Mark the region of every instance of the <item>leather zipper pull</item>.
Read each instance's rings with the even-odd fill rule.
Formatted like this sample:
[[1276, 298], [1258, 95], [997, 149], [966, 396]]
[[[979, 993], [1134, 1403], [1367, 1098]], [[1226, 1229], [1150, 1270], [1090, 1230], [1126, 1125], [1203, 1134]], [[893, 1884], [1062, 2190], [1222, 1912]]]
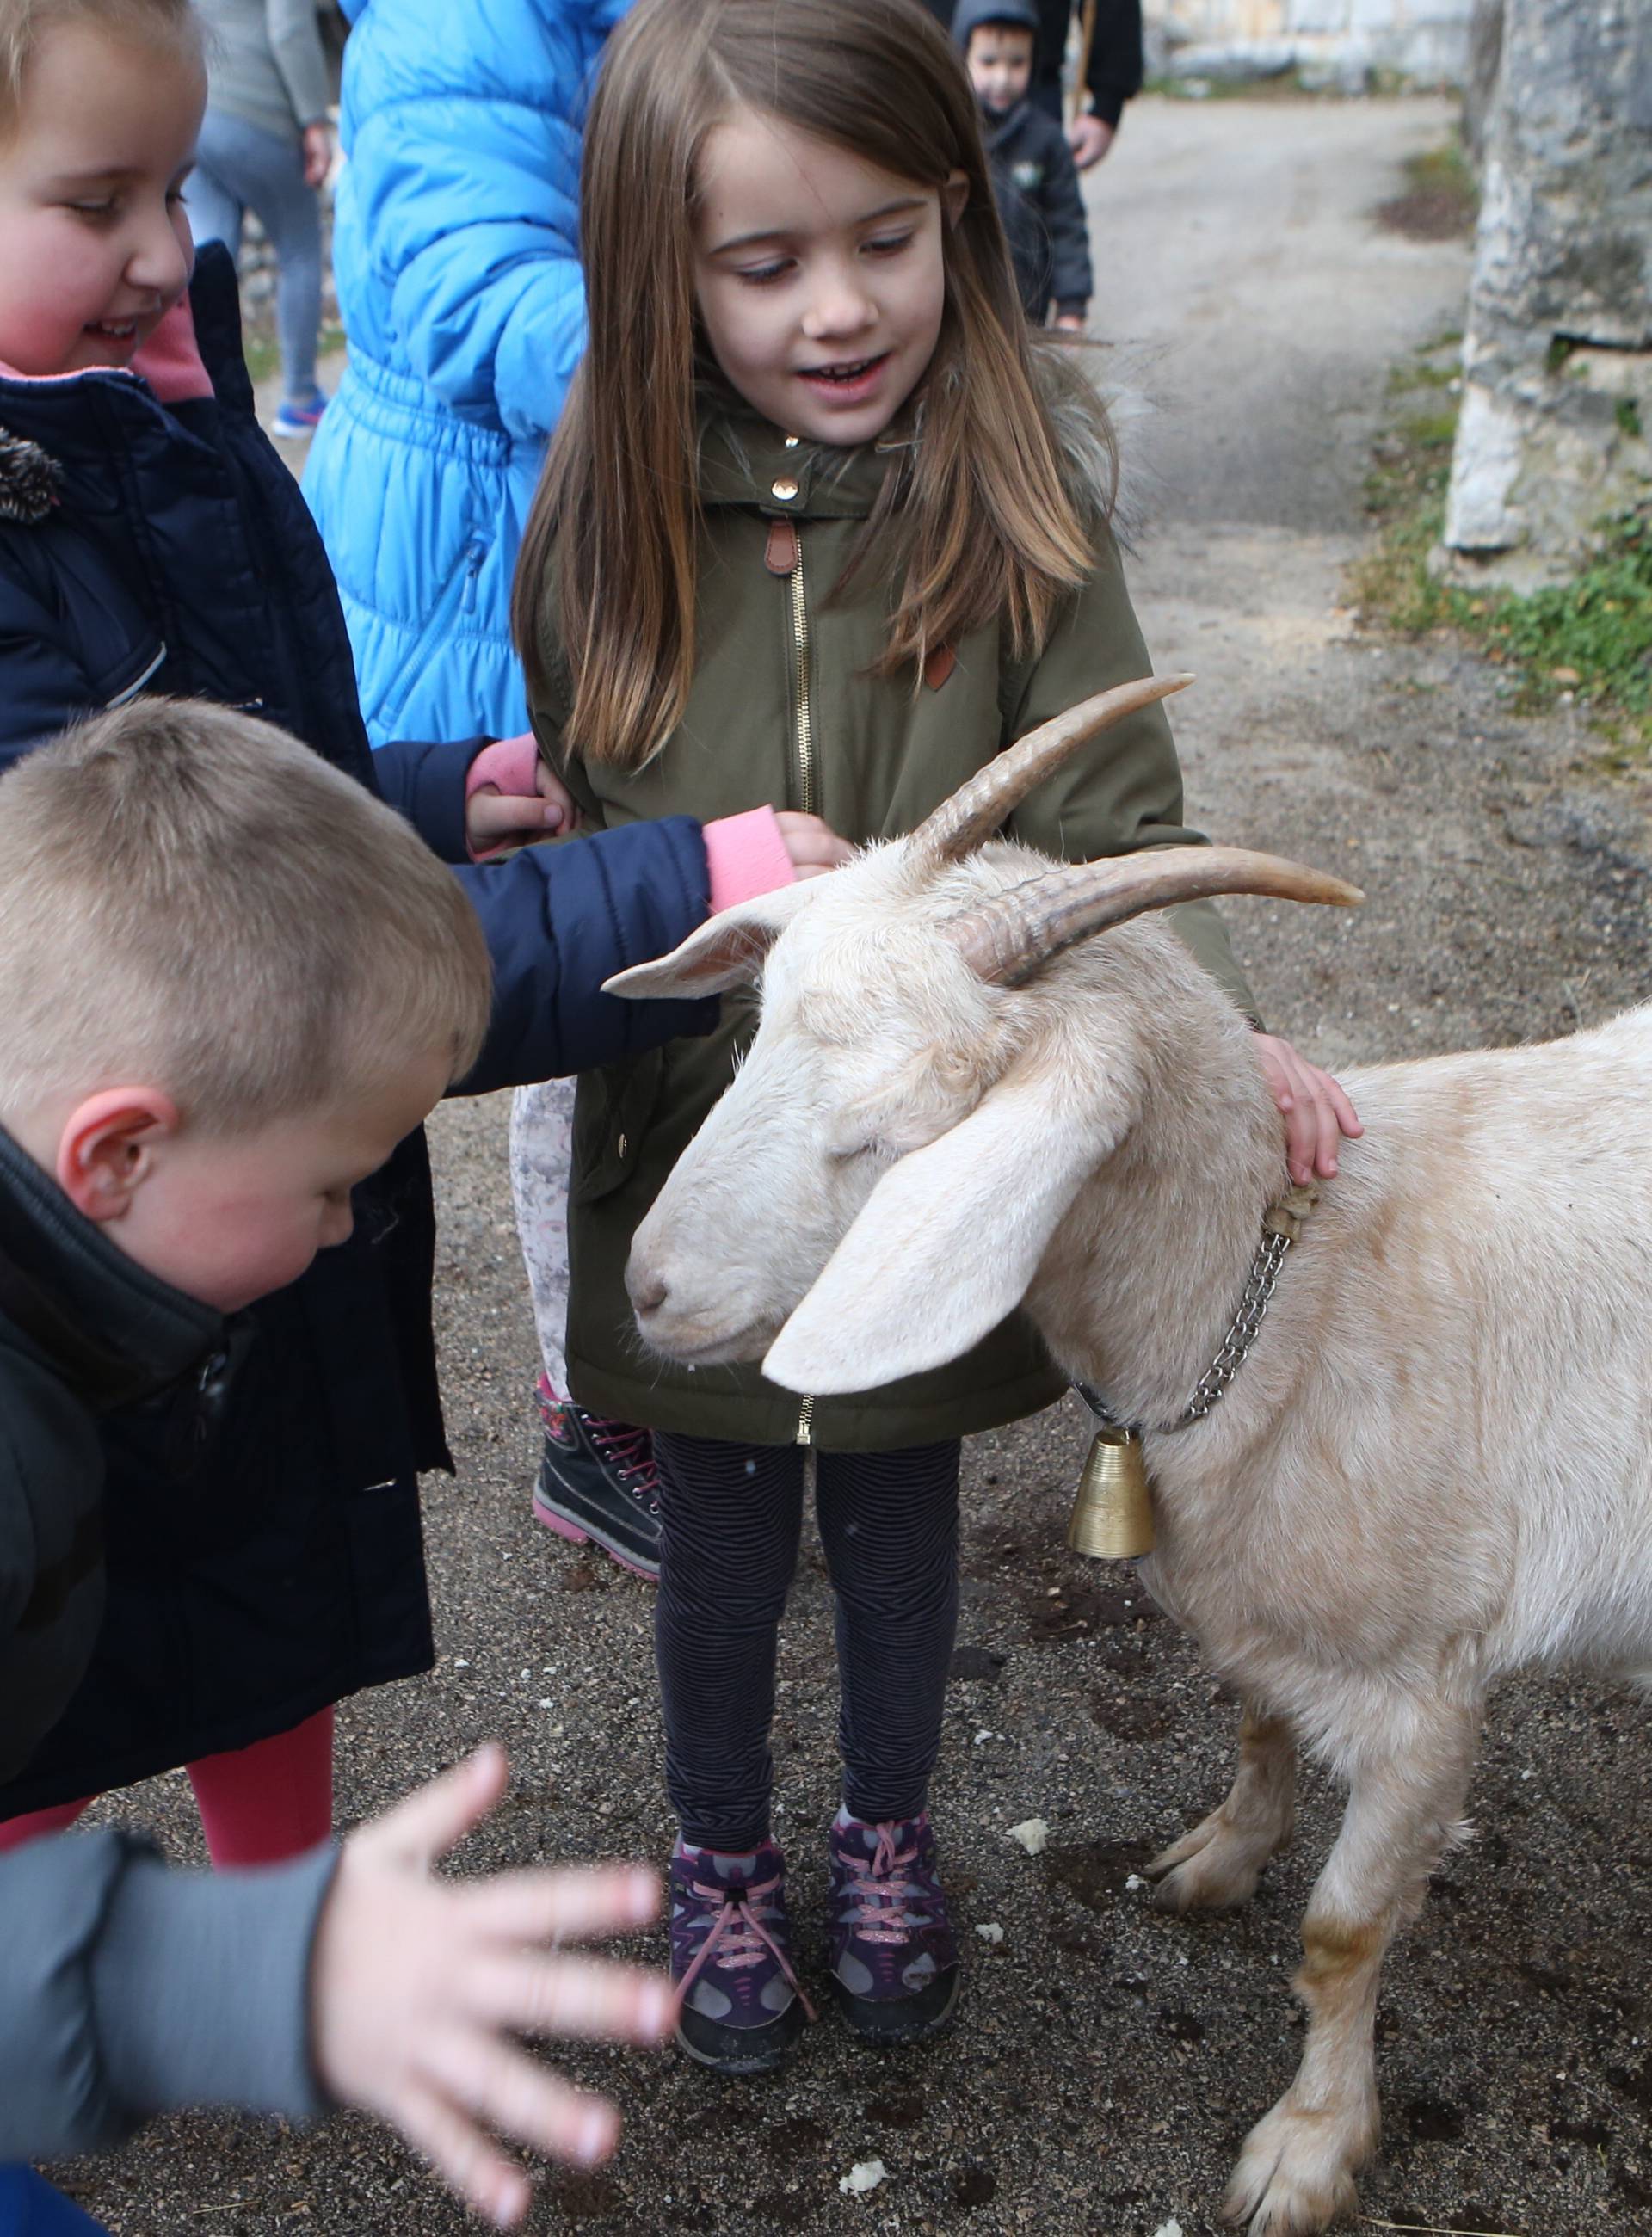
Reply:
[[939, 691], [945, 684], [956, 665], [956, 652], [951, 645], [944, 643], [933, 647], [925, 659], [922, 672], [924, 683], [931, 690]]
[[798, 541], [795, 523], [784, 518], [776, 518], [770, 522], [765, 552], [765, 565], [771, 574], [783, 578], [795, 571], [798, 563]]

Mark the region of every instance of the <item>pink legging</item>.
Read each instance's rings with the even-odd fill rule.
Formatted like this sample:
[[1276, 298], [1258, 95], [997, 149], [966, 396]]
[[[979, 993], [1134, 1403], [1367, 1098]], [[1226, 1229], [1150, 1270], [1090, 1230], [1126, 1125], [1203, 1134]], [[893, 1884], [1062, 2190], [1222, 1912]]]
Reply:
[[[188, 1765], [209, 1853], [215, 1868], [246, 1868], [276, 1864], [301, 1853], [327, 1838], [332, 1829], [334, 1709], [329, 1706], [293, 1729], [244, 1748], [215, 1754]], [[88, 1798], [0, 1822], [0, 1854], [43, 1835], [66, 1831], [95, 1798]]]

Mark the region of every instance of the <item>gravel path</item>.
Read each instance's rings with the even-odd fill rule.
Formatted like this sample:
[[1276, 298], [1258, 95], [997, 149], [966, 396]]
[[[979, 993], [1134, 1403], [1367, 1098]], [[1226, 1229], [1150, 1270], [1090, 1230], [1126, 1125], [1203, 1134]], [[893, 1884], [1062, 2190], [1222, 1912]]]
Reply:
[[[1215, 835], [1347, 871], [1371, 896], [1355, 917], [1235, 903], [1232, 921], [1271, 1020], [1327, 1063], [1549, 1035], [1652, 992], [1645, 942], [1649, 792], [1593, 775], [1588, 733], [1509, 716], [1494, 672], [1445, 641], [1394, 645], [1356, 635], [1344, 605], [1343, 569], [1362, 544], [1359, 485], [1389, 366], [1461, 317], [1466, 250], [1398, 239], [1371, 221], [1405, 156], [1444, 138], [1443, 103], [1142, 103], [1093, 188], [1101, 331], [1121, 343], [1107, 366], [1159, 404], [1127, 444], [1146, 510], [1133, 580], [1156, 662], [1200, 675], [1175, 710], [1196, 820]], [[629, 2127], [618, 2160], [599, 2176], [548, 2175], [533, 2228], [601, 2233], [1050, 2233], [1065, 2237], [1206, 2237], [1238, 2140], [1288, 2081], [1300, 2039], [1288, 1988], [1298, 1918], [1337, 1821], [1329, 1782], [1309, 1774], [1298, 1843], [1243, 1914], [1192, 1924], [1158, 1918], [1127, 1884], [1140, 1862], [1225, 1790], [1235, 1720], [1188, 1645], [1139, 1600], [1127, 1569], [1081, 1565], [1061, 1545], [1082, 1426], [1061, 1409], [970, 1448], [961, 1644], [935, 1797], [973, 1971], [959, 2026], [928, 2051], [874, 2058], [824, 2023], [779, 2078], [724, 2085], [679, 2062], [579, 2053], [565, 2063], [622, 2101]], [[1389, 1973], [1378, 2034], [1387, 2136], [1361, 2194], [1374, 2222], [1549, 2237], [1652, 2228], [1652, 2009], [1643, 1946], [1652, 1922], [1652, 1809], [1637, 1698], [1592, 1681], [1519, 1685], [1500, 1699], [1471, 1798], [1482, 1838], [1451, 1859]], [[340, 1807], [354, 1819], [488, 1733], [511, 1745], [519, 1785], [466, 1864], [665, 1851], [646, 1588], [549, 1539], [530, 1521], [532, 1339], [504, 1180], [505, 1105], [501, 1099], [438, 1115], [444, 1371], [460, 1476], [431, 1483], [426, 1514], [442, 1662], [433, 1678], [350, 1703], [340, 1718]], [[71, 2179], [118, 2237], [305, 2231], [311, 2237], [453, 2237], [468, 2224], [394, 2141], [354, 2119], [294, 2136], [235, 2120], [159, 2123], [124, 2153]], [[823, 1827], [834, 1802], [829, 1607], [817, 1553], [805, 1557], [783, 1645], [778, 1824], [791, 1849], [806, 1950], [817, 1926]], [[127, 1798], [182, 1855], [199, 1853], [186, 1787], [175, 1778]], [[876, 2156], [888, 2180], [866, 2196], [842, 2195], [839, 2178]], [[1004, 1830], [1037, 1813], [1053, 1831], [1035, 1861]]]

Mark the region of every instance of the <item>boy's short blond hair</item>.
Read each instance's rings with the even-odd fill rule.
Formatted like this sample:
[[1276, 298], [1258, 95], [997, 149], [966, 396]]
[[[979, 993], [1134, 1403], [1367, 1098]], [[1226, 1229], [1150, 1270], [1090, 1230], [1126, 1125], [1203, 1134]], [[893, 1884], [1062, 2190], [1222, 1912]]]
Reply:
[[251, 1130], [271, 1119], [345, 1104], [387, 1086], [410, 1062], [439, 1054], [453, 1079], [473, 1066], [489, 1020], [490, 966], [482, 929], [458, 881], [399, 815], [273, 725], [202, 703], [147, 698], [88, 722], [30, 755], [0, 779], [0, 1122], [121, 1084], [162, 1087], [188, 1122], [215, 1132]]
[[0, 0], [0, 139], [12, 132], [20, 112], [28, 64], [44, 32], [56, 24], [83, 23], [128, 40], [145, 40], [199, 56], [202, 51], [202, 29], [191, 0]]

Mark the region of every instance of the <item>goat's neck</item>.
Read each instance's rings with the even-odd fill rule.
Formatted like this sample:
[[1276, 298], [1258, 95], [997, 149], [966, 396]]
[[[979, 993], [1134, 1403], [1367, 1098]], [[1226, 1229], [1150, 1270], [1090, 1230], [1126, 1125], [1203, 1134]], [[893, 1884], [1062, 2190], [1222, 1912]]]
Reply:
[[1178, 1419], [1213, 1359], [1240, 1301], [1260, 1237], [1262, 1213], [1287, 1187], [1281, 1122], [1246, 1029], [1191, 960], [1145, 949], [1141, 970], [1112, 975], [1139, 1062], [1140, 1100], [1124, 1138], [1084, 1186], [1029, 1291], [1027, 1303], [1062, 1367], [1100, 1389], [1120, 1418], [1160, 1426]]

